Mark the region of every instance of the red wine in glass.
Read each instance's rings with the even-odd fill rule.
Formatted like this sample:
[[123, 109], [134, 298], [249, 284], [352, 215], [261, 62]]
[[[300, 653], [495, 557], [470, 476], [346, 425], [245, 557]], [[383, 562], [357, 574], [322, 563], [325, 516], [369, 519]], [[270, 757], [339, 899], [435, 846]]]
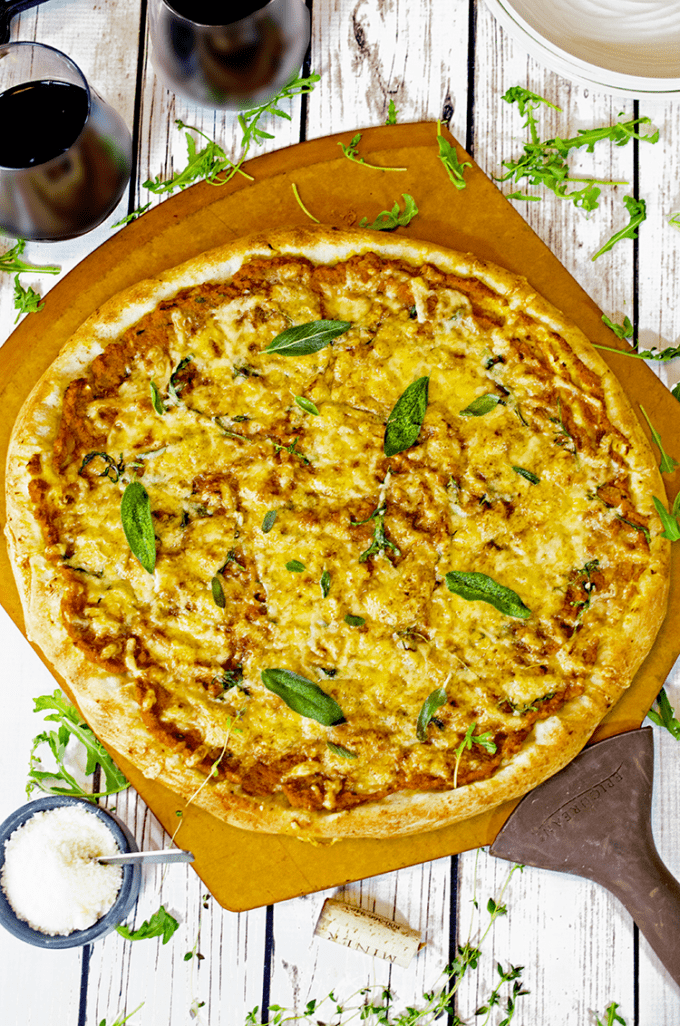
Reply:
[[24, 239], [47, 240], [66, 239], [83, 234], [102, 222], [118, 203], [129, 179], [131, 164], [131, 137], [121, 117], [90, 87], [74, 63], [53, 48], [33, 43], [13, 43], [0, 46], [0, 163], [0, 231]]
[[304, 0], [236, 0], [230, 3], [209, 2], [205, 0], [150, 0], [150, 25], [153, 63], [159, 76], [171, 90], [208, 107], [243, 110], [265, 103], [274, 96], [299, 72], [310, 39], [310, 18]]

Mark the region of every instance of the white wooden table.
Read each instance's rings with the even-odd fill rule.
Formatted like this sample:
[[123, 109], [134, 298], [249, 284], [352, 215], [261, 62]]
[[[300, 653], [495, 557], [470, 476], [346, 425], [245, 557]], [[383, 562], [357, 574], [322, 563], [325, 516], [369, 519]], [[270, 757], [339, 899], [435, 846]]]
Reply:
[[[624, 178], [632, 185], [604, 191], [600, 209], [588, 215], [547, 192], [541, 203], [518, 203], [520, 211], [600, 307], [619, 323], [627, 313], [638, 325], [642, 346], [677, 344], [680, 333], [680, 236], [665, 220], [680, 203], [679, 157], [680, 107], [677, 101], [634, 102], [565, 81], [530, 59], [498, 25], [482, 0], [307, 0], [313, 17], [310, 67], [322, 77], [305, 104], [295, 103], [292, 122], [277, 121], [270, 150], [332, 133], [383, 124], [392, 98], [402, 121], [449, 119], [452, 131], [489, 175], [499, 175], [501, 159], [520, 154], [521, 118], [501, 97], [512, 84], [528, 87], [562, 108], [541, 116], [547, 137], [614, 122], [619, 112], [650, 114], [661, 132], [661, 142], [584, 154], [582, 165], [602, 178]], [[262, 1013], [275, 1004], [297, 1011], [333, 990], [341, 1002], [366, 984], [389, 985], [396, 995], [394, 1008], [418, 1006], [458, 947], [486, 925], [486, 900], [499, 892], [510, 865], [474, 851], [348, 886], [340, 896], [420, 929], [427, 945], [406, 970], [312, 936], [326, 892], [238, 915], [221, 910], [190, 869], [146, 870], [136, 924], [164, 903], [181, 925], [166, 947], [156, 940], [128, 943], [115, 934], [85, 951], [43, 952], [0, 932], [0, 1020], [4, 1026], [81, 1026], [114, 1021], [144, 1004], [130, 1019], [132, 1026], [173, 1026], [193, 1022], [221, 1026], [240, 1026], [255, 1005]], [[519, 998], [514, 1022], [522, 1026], [594, 1024], [613, 1000], [628, 1026], [676, 1026], [680, 1021], [680, 994], [622, 908], [601, 888], [573, 877], [528, 869], [514, 874], [504, 897], [510, 914], [498, 920], [483, 943], [480, 964], [459, 987], [457, 1013], [464, 1022], [483, 1022], [473, 1014], [496, 983], [496, 963], [521, 965], [527, 995]], [[26, 256], [35, 263], [58, 263], [66, 272], [110, 236], [112, 223], [149, 197], [139, 183], [184, 165], [184, 140], [173, 124], [175, 117], [202, 128], [236, 156], [239, 136], [232, 115], [195, 108], [160, 87], [147, 58], [145, 0], [53, 0], [13, 21], [12, 39], [44, 41], [68, 53], [134, 130], [136, 159], [130, 191], [106, 224], [76, 242], [27, 245]], [[0, 636], [3, 720], [0, 744], [0, 820], [23, 802], [30, 741], [43, 725], [32, 711], [32, 697], [54, 690], [53, 679], [1, 609]], [[680, 744], [656, 727], [656, 776], [653, 824], [660, 855], [680, 878]], [[628, 221], [620, 197], [633, 189], [647, 200], [648, 217], [636, 243], [624, 241], [595, 263], [590, 258], [606, 238]], [[114, 803], [144, 848], [163, 844], [162, 830], [144, 804], [128, 791]], [[0, 340], [14, 327], [12, 276], [0, 274]], [[680, 360], [656, 368], [669, 387], [680, 380]], [[673, 705], [680, 705], [680, 665], [666, 686]], [[22, 280], [44, 293], [55, 283], [51, 277], [25, 275]], [[490, 1016], [492, 1025], [502, 1020], [502, 1008]], [[0, 253], [14, 242], [0, 238]]]

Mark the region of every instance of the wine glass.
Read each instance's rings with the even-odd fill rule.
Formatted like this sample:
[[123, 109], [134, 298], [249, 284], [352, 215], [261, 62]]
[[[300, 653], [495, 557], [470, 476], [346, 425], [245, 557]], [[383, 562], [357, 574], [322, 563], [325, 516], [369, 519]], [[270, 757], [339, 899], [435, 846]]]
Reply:
[[150, 32], [153, 64], [159, 76], [169, 89], [204, 106], [236, 110], [250, 109], [268, 102], [299, 72], [310, 38], [310, 16], [304, 0], [234, 0], [226, 5], [212, 0], [150, 0]]
[[43, 241], [66, 239], [81, 235], [100, 224], [116, 206], [131, 176], [132, 138], [122, 118], [95, 92], [72, 59], [48, 45], [16, 41], [0, 47], [0, 231], [10, 236]]

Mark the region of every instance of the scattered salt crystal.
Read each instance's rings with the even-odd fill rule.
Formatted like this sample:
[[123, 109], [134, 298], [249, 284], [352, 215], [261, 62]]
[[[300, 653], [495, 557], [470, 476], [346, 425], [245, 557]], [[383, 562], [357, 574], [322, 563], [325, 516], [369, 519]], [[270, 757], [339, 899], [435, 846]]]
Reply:
[[111, 855], [119, 851], [114, 835], [97, 815], [78, 805], [71, 805], [38, 812], [12, 833], [5, 844], [5, 860], [0, 882], [9, 902], [19, 919], [26, 921], [32, 928], [49, 935], [63, 935], [92, 926], [114, 903], [122, 881], [122, 869], [118, 866], [102, 865], [93, 860], [98, 856]]

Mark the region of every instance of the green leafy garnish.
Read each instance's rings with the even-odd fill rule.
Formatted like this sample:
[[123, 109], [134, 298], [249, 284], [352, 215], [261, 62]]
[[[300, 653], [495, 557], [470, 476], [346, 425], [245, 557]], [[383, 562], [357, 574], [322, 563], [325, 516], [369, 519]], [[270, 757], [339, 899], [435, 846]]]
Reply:
[[671, 512], [667, 511], [662, 502], [655, 496], [653, 496], [653, 502], [661, 520], [664, 530], [661, 536], [671, 541], [675, 541], [680, 540], [680, 491], [676, 496]]
[[386, 125], [392, 125], [397, 123], [397, 119], [398, 111], [395, 106], [394, 100], [391, 97], [388, 104], [388, 111], [387, 118], [385, 122]]
[[290, 572], [296, 573], [300, 573], [304, 572], [305, 568], [305, 564], [300, 561], [296, 559], [292, 559], [286, 563], [286, 569]]
[[10, 249], [0, 256], [0, 271], [18, 274], [27, 272], [34, 273], [42, 273], [59, 274], [62, 269], [54, 265], [33, 265], [26, 262], [21, 259], [21, 254], [25, 251], [26, 240], [22, 239], [17, 239], [15, 245]]
[[485, 394], [476, 398], [464, 409], [460, 411], [460, 416], [473, 416], [477, 417], [486, 415], [499, 405], [504, 405], [504, 401], [500, 396], [493, 394]]
[[393, 456], [409, 448], [416, 443], [424, 418], [428, 401], [429, 376], [423, 376], [408, 386], [399, 398], [388, 417], [384, 437], [384, 452], [387, 457]]
[[152, 405], [154, 410], [159, 416], [163, 416], [166, 412], [164, 404], [159, 391], [154, 381], [150, 380], [150, 388]]
[[330, 320], [321, 320], [297, 325], [289, 328], [280, 333], [269, 343], [263, 352], [291, 356], [308, 355], [320, 351], [332, 342], [336, 338], [343, 334], [352, 326], [351, 322]]
[[157, 911], [137, 929], [132, 931], [124, 924], [118, 925], [115, 930], [125, 939], [131, 941], [142, 940], [162, 936], [163, 946], [169, 941], [179, 927], [179, 922], [165, 910], [162, 904]]
[[148, 493], [140, 481], [134, 481], [127, 485], [122, 497], [120, 511], [122, 525], [130, 549], [148, 573], [153, 574], [155, 568], [156, 554], [155, 537]]
[[625, 1020], [619, 1015], [617, 1009], [621, 1006], [617, 1003], [611, 1002], [605, 1010], [606, 1020], [604, 1023], [598, 1018], [596, 1018], [596, 1026], [615, 1026], [615, 1023], [619, 1023], [622, 1026], [626, 1026]]
[[357, 522], [351, 521], [352, 526], [360, 526], [372, 519], [375, 520], [374, 531], [374, 536], [370, 545], [359, 557], [359, 562], [366, 562], [370, 556], [383, 554], [387, 548], [391, 550], [398, 556], [401, 555], [401, 550], [386, 536], [384, 525], [384, 519], [386, 511], [386, 506], [380, 506], [363, 521]]
[[320, 413], [316, 405], [309, 399], [303, 396], [295, 396], [294, 399], [295, 403], [305, 412], [318, 417]]
[[91, 451], [84, 455], [78, 473], [82, 474], [83, 470], [95, 459], [101, 459], [104, 463], [104, 470], [100, 472], [98, 476], [102, 477], [106, 477], [114, 483], [117, 483], [125, 469], [122, 454], [117, 461], [106, 452]]
[[585, 599], [572, 602], [572, 605], [579, 610], [574, 626], [579, 625], [584, 614], [591, 605], [593, 593], [595, 589], [595, 584], [592, 579], [592, 575], [599, 569], [599, 560], [596, 558], [587, 562], [583, 567], [575, 572], [577, 576], [585, 579], [582, 583], [583, 588], [586, 593]]
[[416, 730], [417, 739], [422, 742], [426, 742], [428, 738], [427, 728], [437, 709], [446, 703], [447, 699], [446, 689], [443, 686], [432, 691], [427, 697], [420, 710], [417, 721]]
[[330, 726], [344, 722], [344, 716], [340, 707], [335, 700], [313, 682], [291, 671], [283, 669], [267, 669], [261, 672], [262, 681], [266, 688], [281, 698], [289, 708], [307, 718], [313, 719], [325, 726]]
[[439, 157], [446, 171], [449, 178], [453, 184], [459, 191], [466, 187], [464, 176], [465, 169], [472, 166], [470, 162], [460, 162], [455, 146], [448, 142], [441, 134], [441, 121], [439, 120], [437, 124], [437, 136], [439, 151]]
[[490, 577], [480, 572], [451, 571], [445, 575], [446, 584], [450, 591], [468, 601], [483, 601], [491, 605], [505, 615], [525, 619], [531, 616], [531, 611], [514, 591], [498, 583]]
[[[36, 787], [49, 794], [82, 797], [94, 802], [100, 797], [121, 792], [130, 785], [106, 750], [83, 720], [76, 708], [68, 702], [58, 688], [52, 695], [44, 695], [34, 699], [34, 712], [47, 712], [45, 719], [59, 724], [58, 730], [44, 732], [34, 737], [30, 754], [28, 780], [26, 792], [29, 797]], [[104, 777], [104, 789], [96, 794], [86, 792], [66, 768], [65, 759], [67, 745], [73, 737], [85, 747], [87, 755], [85, 772], [89, 777], [99, 766]], [[57, 769], [52, 772], [42, 769], [40, 760], [36, 755], [36, 750], [43, 744], [47, 744], [57, 764]]]
[[290, 444], [286, 446], [274, 439], [271, 439], [275, 452], [278, 453], [284, 451], [297, 457], [304, 464], [308, 466], [311, 462], [308, 457], [298, 451], [297, 450], [297, 446], [298, 436], [296, 436]]
[[[237, 164], [228, 158], [223, 148], [200, 129], [187, 125], [180, 119], [176, 119], [175, 123], [179, 130], [184, 130], [187, 149], [187, 165], [168, 179], [162, 179], [159, 174], [153, 179], [148, 179], [142, 183], [144, 188], [155, 194], [170, 194], [203, 179], [215, 184], [224, 184], [237, 172], [252, 180], [241, 168], [242, 159]], [[147, 209], [148, 204], [127, 216], [125, 220], [130, 221]], [[197, 149], [197, 141], [191, 133], [207, 141], [202, 148]]]
[[630, 215], [628, 224], [622, 229], [615, 233], [611, 237], [592, 258], [593, 261], [606, 252], [612, 249], [615, 244], [623, 239], [629, 238], [634, 240], [638, 237], [637, 230], [640, 225], [646, 218], [646, 204], [644, 199], [637, 200], [632, 196], [624, 196], [623, 201]]
[[360, 616], [351, 614], [347, 614], [344, 619], [346, 623], [350, 626], [355, 626], [359, 627], [365, 625], [365, 618]]
[[376, 165], [368, 162], [358, 154], [358, 147], [362, 137], [362, 133], [357, 133], [348, 144], [338, 143], [344, 154], [348, 159], [358, 163], [367, 168], [384, 171], [407, 171], [407, 167], [392, 167]]
[[301, 199], [296, 183], [291, 183], [293, 192], [297, 203], [308, 218], [312, 221], [316, 223], [320, 223], [319, 219], [312, 215]]
[[14, 307], [18, 312], [15, 322], [17, 324], [22, 313], [32, 313], [39, 312], [43, 307], [45, 303], [40, 294], [35, 291], [31, 286], [25, 288], [21, 285], [18, 273], [14, 280]]
[[457, 778], [460, 762], [464, 751], [472, 749], [473, 743], [482, 747], [490, 754], [495, 754], [497, 747], [490, 732], [477, 735], [473, 734], [477, 726], [474, 721], [467, 729], [465, 736], [455, 750], [455, 762], [453, 784], [454, 790], [457, 785]]
[[327, 740], [327, 746], [332, 753], [339, 757], [347, 759], [357, 759], [358, 757], [357, 753], [351, 751], [343, 746]]
[[675, 712], [663, 687], [656, 698], [657, 709], [652, 708], [648, 711], [647, 716], [655, 724], [668, 730], [675, 739], [680, 741], [680, 723], [676, 717]]
[[213, 599], [216, 605], [220, 608], [225, 608], [226, 604], [226, 601], [223, 588], [220, 580], [218, 576], [213, 576], [211, 583], [211, 590]]
[[412, 196], [403, 192], [404, 208], [402, 212], [398, 200], [390, 211], [385, 210], [380, 213], [372, 223], [368, 225], [368, 218], [364, 217], [360, 222], [360, 226], [379, 231], [391, 231], [400, 226], [407, 226], [418, 213], [418, 208]]
[[628, 316], [624, 316], [624, 321], [622, 325], [615, 323], [606, 315], [602, 315], [602, 321], [614, 332], [616, 336], [622, 340], [632, 338], [634, 333], [634, 328]]
[[[143, 1007], [144, 1001], [131, 1012], [126, 1015], [121, 1012], [111, 1024], [111, 1026], [124, 1026], [133, 1015]], [[97, 1026], [107, 1026], [107, 1022], [104, 1017]]]
[[331, 575], [328, 570], [324, 569], [321, 576], [320, 581], [320, 586], [323, 598], [326, 598], [329, 593], [331, 585]]
[[530, 470], [522, 467], [513, 465], [512, 470], [524, 478], [532, 484], [536, 485], [536, 484], [540, 483], [540, 478]]
[[268, 533], [272, 529], [277, 517], [278, 510], [274, 509], [266, 512], [263, 519], [262, 528], [261, 528], [263, 533]]
[[646, 420], [651, 431], [653, 440], [660, 452], [661, 458], [659, 468], [660, 472], [664, 474], [673, 473], [675, 469], [679, 466], [678, 462], [672, 457], [666, 454], [663, 447], [660, 436], [652, 424], [644, 408], [640, 404], [640, 408]]

